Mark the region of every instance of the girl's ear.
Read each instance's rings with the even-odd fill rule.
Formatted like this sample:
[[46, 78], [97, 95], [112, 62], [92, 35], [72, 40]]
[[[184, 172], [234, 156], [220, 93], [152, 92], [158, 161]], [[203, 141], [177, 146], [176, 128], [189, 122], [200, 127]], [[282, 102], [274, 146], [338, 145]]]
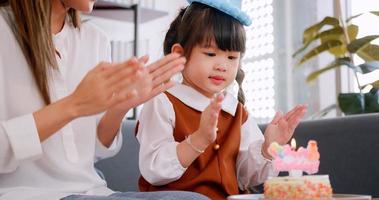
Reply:
[[183, 56], [184, 54], [184, 48], [178, 43], [177, 43], [173, 45], [171, 49], [172, 54], [173, 53], [177, 53]]

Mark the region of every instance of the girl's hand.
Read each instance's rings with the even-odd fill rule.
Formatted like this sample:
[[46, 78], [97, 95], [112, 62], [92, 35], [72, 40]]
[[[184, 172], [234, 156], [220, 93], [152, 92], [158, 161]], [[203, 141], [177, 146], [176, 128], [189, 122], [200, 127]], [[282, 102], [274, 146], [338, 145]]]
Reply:
[[267, 149], [272, 142], [276, 142], [280, 144], [286, 144], [290, 140], [294, 133], [295, 129], [298, 125], [299, 124], [302, 117], [303, 117], [307, 110], [307, 106], [305, 105], [299, 105], [283, 116], [282, 112], [277, 112], [274, 118], [270, 124], [267, 127], [265, 131], [264, 138], [265, 136], [265, 141], [262, 148], [263, 154], [270, 155], [268, 154], [267, 153]]
[[217, 132], [218, 128], [217, 127], [219, 114], [221, 109], [222, 102], [224, 98], [224, 94], [219, 94], [213, 98], [207, 108], [203, 111], [201, 116], [199, 128], [193, 135], [194, 139], [192, 140], [200, 140], [202, 145], [200, 146], [204, 149], [210, 144], [214, 142], [216, 140], [217, 136]]
[[187, 137], [189, 137], [178, 144], [176, 148], [177, 150], [177, 154], [179, 161], [184, 168], [186, 168], [191, 165], [192, 162], [212, 143], [216, 140], [217, 136], [217, 127], [219, 114], [221, 109], [221, 106], [224, 96], [220, 94], [212, 98], [211, 102], [203, 112], [202, 111], [199, 127], [199, 129], [190, 135]]
[[[174, 75], [184, 69], [184, 65], [186, 61], [186, 59], [178, 54], [169, 54], [163, 58], [151, 64], [145, 68], [146, 73], [134, 82], [136, 90], [129, 98], [113, 107], [111, 108], [122, 112], [126, 112], [130, 109], [143, 103], [172, 87], [175, 84], [169, 79]], [[148, 57], [144, 56], [139, 59], [138, 60], [141, 65], [143, 65], [148, 62]]]
[[105, 111], [110, 107], [124, 101], [134, 94], [136, 89], [134, 84], [136, 80], [139, 80], [144, 73], [144, 68], [136, 58], [133, 58], [125, 62], [117, 64], [103, 63], [98, 64], [95, 68], [88, 72], [87, 74], [79, 84], [73, 93], [67, 97], [73, 106], [70, 106], [73, 110], [75, 116], [83, 116], [95, 114]]

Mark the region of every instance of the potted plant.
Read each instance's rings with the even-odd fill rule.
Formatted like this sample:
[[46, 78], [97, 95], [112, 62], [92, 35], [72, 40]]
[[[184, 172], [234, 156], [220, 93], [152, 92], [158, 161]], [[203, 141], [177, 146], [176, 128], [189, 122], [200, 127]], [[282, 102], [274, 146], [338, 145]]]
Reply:
[[[358, 73], [366, 74], [378, 69], [379, 69], [379, 45], [372, 44], [371, 42], [379, 37], [379, 35], [371, 35], [360, 38], [356, 38], [360, 27], [351, 23], [352, 19], [360, 16], [360, 14], [343, 21], [333, 17], [326, 17], [321, 21], [311, 26], [304, 31], [303, 36], [303, 46], [293, 54], [293, 58], [302, 54], [298, 66], [315, 57], [324, 52], [328, 52], [334, 56], [335, 58], [330, 64], [320, 69], [309, 74], [306, 80], [308, 82], [315, 80], [318, 76], [327, 71], [343, 66], [353, 70], [359, 89], [360, 93], [342, 93], [338, 95], [338, 104], [340, 109], [346, 114], [368, 113], [373, 112], [379, 112], [379, 79], [367, 85], [361, 85], [358, 78]], [[356, 65], [354, 62], [354, 55], [357, 55], [364, 60], [364, 64]], [[303, 54], [307, 50], [309, 46], [319, 40], [319, 45]], [[367, 87], [373, 88], [367, 93], [361, 92], [370, 88]], [[369, 13], [379, 16], [379, 11]]]

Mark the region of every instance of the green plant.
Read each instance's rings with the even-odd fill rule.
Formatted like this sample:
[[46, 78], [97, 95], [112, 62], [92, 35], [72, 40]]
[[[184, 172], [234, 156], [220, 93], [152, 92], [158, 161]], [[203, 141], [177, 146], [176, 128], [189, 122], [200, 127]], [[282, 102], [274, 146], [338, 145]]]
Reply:
[[[338, 99], [341, 110], [347, 114], [351, 114], [369, 112], [379, 112], [378, 106], [372, 106], [374, 103], [366, 101], [376, 101], [376, 104], [379, 104], [378, 100], [374, 98], [378, 96], [379, 84], [379, 79], [367, 85], [361, 85], [358, 78], [358, 73], [365, 74], [373, 71], [379, 69], [379, 45], [373, 44], [371, 42], [379, 37], [379, 35], [371, 35], [360, 38], [357, 38], [359, 27], [351, 23], [352, 19], [360, 16], [360, 14], [343, 21], [333, 17], [326, 17], [321, 21], [311, 26], [304, 31], [303, 36], [303, 46], [292, 55], [295, 57], [307, 50], [310, 45], [318, 41], [319, 41], [319, 45], [303, 54], [297, 66], [299, 66], [324, 52], [328, 52], [334, 56], [335, 58], [330, 64], [308, 75], [306, 81], [310, 82], [314, 80], [320, 75], [327, 71], [343, 66], [345, 66], [352, 70], [353, 70], [360, 92], [359, 94], [340, 94]], [[363, 64], [358, 65], [354, 64], [354, 55], [357, 55], [365, 61]], [[362, 90], [367, 87], [372, 87], [369, 93], [363, 95]], [[379, 11], [374, 11], [369, 13], [379, 16]]]

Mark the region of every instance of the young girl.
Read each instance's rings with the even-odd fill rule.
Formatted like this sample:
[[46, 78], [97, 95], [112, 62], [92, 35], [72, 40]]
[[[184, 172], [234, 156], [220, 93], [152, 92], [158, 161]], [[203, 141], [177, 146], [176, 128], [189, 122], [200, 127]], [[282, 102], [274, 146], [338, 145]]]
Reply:
[[139, 59], [134, 58], [122, 63], [114, 64], [104, 62], [110, 60], [110, 43], [106, 36], [90, 23], [80, 24], [79, 12], [89, 12], [96, 0], [0, 0], [0, 199], [9, 200], [63, 200], [150, 199], [206, 199], [203, 195], [185, 192], [136, 193], [117, 193], [107, 188], [106, 183], [96, 172], [94, 165], [95, 160], [112, 156], [121, 148], [122, 138], [119, 129], [122, 118], [128, 110], [169, 87], [172, 83], [163, 84], [170, 77], [182, 69], [185, 59], [177, 55], [171, 54], [145, 68], [146, 57]]
[[237, 100], [226, 88], [234, 81], [239, 70], [242, 56], [245, 51], [245, 33], [243, 25], [248, 25], [250, 22], [247, 16], [229, 1], [219, 1], [197, 0], [180, 12], [171, 25], [164, 42], [164, 53], [176, 52], [186, 56], [187, 62], [182, 72], [183, 80], [182, 84], [173, 87], [145, 104], [139, 119], [137, 138], [140, 143], [140, 156], [139, 165], [142, 176], [140, 180], [140, 187], [141, 191], [180, 190], [195, 191], [206, 195], [212, 199], [224, 199], [229, 195], [237, 194], [246, 190], [250, 187], [264, 182], [268, 176], [277, 176], [272, 168], [267, 148], [271, 142], [276, 141], [281, 144], [287, 143], [306, 110], [306, 106], [298, 106], [284, 116], [278, 112], [266, 130], [264, 137], [253, 118], [253, 114], [248, 113], [242, 103]]

